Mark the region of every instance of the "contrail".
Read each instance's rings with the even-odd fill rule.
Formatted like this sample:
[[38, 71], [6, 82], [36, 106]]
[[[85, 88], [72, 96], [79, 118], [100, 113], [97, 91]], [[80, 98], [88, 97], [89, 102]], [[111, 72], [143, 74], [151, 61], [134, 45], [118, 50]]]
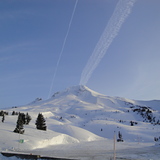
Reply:
[[75, 12], [77, 6], [78, 0], [76, 0], [73, 10], [70, 21], [69, 22], [68, 29], [64, 39], [60, 54], [59, 53], [59, 57], [55, 68], [54, 75], [53, 76], [51, 85], [50, 90], [48, 95], [48, 99], [50, 97], [54, 82], [57, 72], [60, 61], [62, 56], [65, 45], [67, 40], [68, 36], [71, 26], [72, 22]]
[[80, 84], [86, 85], [85, 84], [87, 83], [96, 67], [97, 67], [103, 57], [106, 53], [109, 47], [114, 39], [117, 35], [122, 25], [131, 12], [131, 10], [136, 0], [119, 0], [114, 11], [99, 40], [97, 44], [94, 49], [94, 50], [81, 74]]

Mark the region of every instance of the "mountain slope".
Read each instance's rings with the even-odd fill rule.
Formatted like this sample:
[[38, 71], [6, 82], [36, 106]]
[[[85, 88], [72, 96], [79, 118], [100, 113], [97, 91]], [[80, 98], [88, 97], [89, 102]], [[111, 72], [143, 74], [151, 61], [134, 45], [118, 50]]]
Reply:
[[[1, 136], [0, 137], [1, 150], [14, 148], [14, 150], [22, 150], [36, 152], [41, 149], [41, 151], [52, 150], [52, 146], [60, 150], [59, 146], [69, 145], [73, 150], [73, 147], [84, 149], [79, 146], [87, 146], [90, 144], [100, 144], [99, 149], [103, 150], [100, 146], [107, 148], [106, 143], [113, 147], [112, 141], [114, 133], [118, 136], [119, 131], [122, 135], [122, 139], [125, 141], [119, 145], [122, 149], [128, 147], [137, 147], [136, 143], [143, 143], [142, 147], [153, 145], [155, 144], [154, 137], [159, 137], [160, 135], [159, 123], [160, 115], [160, 101], [138, 101], [117, 97], [112, 97], [100, 94], [92, 90], [85, 86], [80, 85], [68, 88], [64, 91], [55, 93], [50, 99], [46, 100], [37, 99], [30, 104], [16, 108], [8, 109], [9, 115], [5, 119], [5, 123], [1, 123], [1, 131], [5, 137]], [[32, 120], [28, 126], [24, 126], [25, 132], [22, 136], [12, 132], [16, 126], [17, 116], [12, 116], [11, 114], [13, 110], [16, 112], [30, 113]], [[46, 120], [47, 127], [47, 131], [36, 130], [35, 123], [38, 113], [42, 113]], [[19, 144], [19, 139], [24, 139], [24, 144]], [[91, 147], [94, 151], [94, 146]], [[69, 150], [66, 154], [70, 153]]]
[[[136, 101], [118, 97], [111, 97], [100, 94], [88, 88], [89, 87], [78, 85], [80, 86], [74, 86], [69, 88], [64, 91], [54, 94], [49, 100], [43, 101], [39, 101], [30, 105], [17, 108], [15, 111], [27, 112], [31, 112], [30, 114], [34, 113], [33, 117], [37, 113], [41, 112], [47, 118], [51, 121], [52, 120], [56, 125], [58, 124], [69, 125], [73, 125], [92, 132], [97, 135], [101, 136], [105, 138], [111, 138], [112, 134], [103, 134], [102, 129], [108, 129], [108, 125], [112, 126], [109, 130], [113, 127], [113, 130], [118, 131], [117, 127], [121, 126], [121, 128], [128, 128], [131, 126], [130, 121], [140, 123], [136, 126], [145, 125], [146, 121], [150, 126], [150, 123], [156, 123], [160, 118], [159, 110], [160, 105], [160, 101]], [[148, 109], [149, 113], [147, 114]]]

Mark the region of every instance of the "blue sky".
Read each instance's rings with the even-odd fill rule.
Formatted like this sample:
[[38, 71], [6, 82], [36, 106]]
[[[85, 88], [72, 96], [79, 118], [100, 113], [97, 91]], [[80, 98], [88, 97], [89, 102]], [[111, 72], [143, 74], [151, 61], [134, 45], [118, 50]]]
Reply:
[[[76, 0], [11, 0], [0, 1], [0, 81], [0, 107], [8, 107], [26, 104], [38, 97], [43, 99], [47, 99], [51, 86], [54, 73], [71, 17]], [[133, 99], [147, 100], [156, 99], [160, 99], [160, 76], [159, 72], [160, 66], [160, 44], [160, 17], [159, 19], [160, 12], [159, 8], [160, 4], [160, 0], [137, 0], [133, 6], [132, 11], [123, 24], [107, 51], [105, 55], [91, 76], [86, 85], [90, 88], [106, 95], [123, 97]], [[81, 74], [98, 41], [114, 11], [118, 0], [79, 0], [75, 12], [67, 39], [57, 70], [51, 93], [57, 92], [74, 85], [78, 85], [81, 78]]]

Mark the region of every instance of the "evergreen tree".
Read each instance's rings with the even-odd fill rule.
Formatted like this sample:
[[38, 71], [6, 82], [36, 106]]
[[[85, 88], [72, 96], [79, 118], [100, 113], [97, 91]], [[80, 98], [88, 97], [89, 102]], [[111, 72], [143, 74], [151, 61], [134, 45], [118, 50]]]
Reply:
[[40, 112], [38, 116], [35, 124], [37, 129], [41, 130], [45, 130], [45, 132], [47, 128], [44, 117], [43, 116]]
[[15, 115], [15, 111], [14, 112], [13, 110], [12, 115]]
[[120, 130], [118, 134], [119, 139], [122, 139], [122, 133], [121, 135]]
[[131, 126], [134, 126], [134, 122], [132, 121], [130, 121]]
[[25, 130], [24, 131], [23, 124], [23, 118], [22, 114], [19, 114], [16, 127], [14, 131], [13, 132], [21, 134], [23, 134]]
[[26, 118], [24, 113], [19, 113], [20, 117], [21, 116], [23, 124], [26, 124]]
[[3, 116], [4, 115], [4, 111], [0, 111], [0, 116]]
[[118, 135], [119, 138], [117, 140], [117, 142], [123, 142], [122, 134], [121, 134], [119, 130]]
[[25, 115], [26, 121], [26, 125], [28, 125], [32, 118], [31, 117], [28, 113]]
[[2, 119], [2, 123], [4, 123], [5, 117], [5, 115], [3, 113]]

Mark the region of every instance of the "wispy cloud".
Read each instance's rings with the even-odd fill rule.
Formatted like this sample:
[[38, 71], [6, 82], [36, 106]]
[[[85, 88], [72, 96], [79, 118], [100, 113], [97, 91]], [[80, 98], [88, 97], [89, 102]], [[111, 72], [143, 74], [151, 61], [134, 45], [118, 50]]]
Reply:
[[131, 12], [131, 10], [136, 0], [119, 0], [119, 2], [117, 4], [113, 14], [110, 19], [107, 25], [98, 42], [93, 52], [81, 74], [80, 84], [86, 84], [90, 78], [93, 72], [96, 68], [106, 53], [109, 47], [116, 36], [117, 36], [120, 29], [122, 25]]

